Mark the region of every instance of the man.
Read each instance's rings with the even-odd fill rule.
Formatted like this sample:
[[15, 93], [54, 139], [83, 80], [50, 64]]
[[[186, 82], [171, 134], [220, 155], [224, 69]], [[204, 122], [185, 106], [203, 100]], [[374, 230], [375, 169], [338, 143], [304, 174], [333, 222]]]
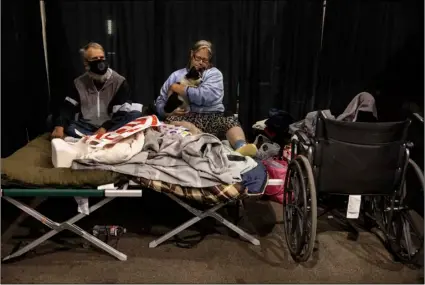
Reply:
[[82, 75], [74, 80], [74, 87], [66, 97], [60, 112], [59, 116], [55, 122], [55, 127], [52, 133], [52, 138], [62, 138], [66, 135], [78, 138], [84, 135], [103, 134], [117, 129], [129, 122], [141, 116], [142, 106], [143, 105], [131, 102], [131, 95], [129, 85], [125, 78], [109, 68], [105, 57], [105, 53], [103, 48], [100, 44], [91, 42], [84, 47], [81, 51], [86, 72]]
[[[159, 115], [167, 121], [172, 123], [180, 121], [188, 122], [194, 125], [203, 132], [212, 134], [216, 136], [220, 139], [226, 137], [234, 149], [243, 155], [252, 157], [256, 155], [257, 149], [254, 144], [247, 144], [244, 133], [237, 119], [232, 116], [226, 116], [224, 113], [225, 109], [223, 104], [224, 90], [223, 75], [212, 63], [213, 50], [211, 42], [203, 40], [199, 40], [191, 49], [187, 66], [172, 73], [163, 85], [156, 101], [156, 108]], [[189, 103], [190, 112], [177, 107], [172, 113], [166, 113], [164, 109], [166, 103], [168, 99], [174, 93], [186, 97]], [[193, 66], [201, 75], [200, 84], [196, 87], [180, 84], [186, 75]]]

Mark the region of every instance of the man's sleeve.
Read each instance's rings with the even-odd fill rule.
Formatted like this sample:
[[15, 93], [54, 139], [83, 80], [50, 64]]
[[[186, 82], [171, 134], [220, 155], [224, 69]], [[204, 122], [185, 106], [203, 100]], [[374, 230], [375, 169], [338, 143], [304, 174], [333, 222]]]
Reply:
[[64, 128], [69, 125], [71, 121], [75, 120], [75, 114], [78, 113], [81, 107], [80, 104], [80, 98], [79, 94], [77, 90], [74, 85], [74, 87], [72, 87], [70, 93], [65, 98], [60, 109], [60, 113], [58, 117], [55, 122], [55, 127], [59, 126]]
[[124, 80], [118, 89], [115, 95], [108, 106], [108, 113], [111, 114], [112, 112], [112, 118], [109, 120], [103, 123], [101, 127], [105, 128], [107, 131], [117, 124], [122, 123], [122, 122], [129, 112], [134, 111], [142, 112], [142, 104], [137, 103], [133, 103], [131, 99], [131, 90], [127, 80]]

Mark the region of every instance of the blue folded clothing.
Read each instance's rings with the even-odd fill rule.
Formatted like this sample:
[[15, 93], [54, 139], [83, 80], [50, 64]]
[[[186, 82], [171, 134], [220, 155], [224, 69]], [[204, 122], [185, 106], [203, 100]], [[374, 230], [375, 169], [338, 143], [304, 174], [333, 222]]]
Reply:
[[248, 189], [248, 193], [251, 194], [255, 194], [262, 193], [264, 190], [265, 185], [267, 181], [267, 172], [265, 167], [261, 161], [257, 161], [257, 166], [251, 170], [241, 175], [242, 179], [242, 185]]

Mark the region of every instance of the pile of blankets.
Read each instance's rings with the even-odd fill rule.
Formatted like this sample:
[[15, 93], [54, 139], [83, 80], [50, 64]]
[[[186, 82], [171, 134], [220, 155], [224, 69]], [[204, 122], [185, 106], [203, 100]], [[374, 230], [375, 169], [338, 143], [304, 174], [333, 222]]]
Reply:
[[[257, 162], [249, 157], [243, 157], [221, 142], [217, 137], [206, 133], [191, 135], [186, 129], [179, 127], [162, 126], [157, 128], [148, 128], [107, 147], [96, 149], [81, 141], [75, 144], [80, 149], [85, 148], [80, 156], [72, 162], [72, 169], [95, 169], [108, 170], [136, 177], [189, 187], [205, 188], [223, 184], [230, 185], [242, 182], [241, 175], [257, 167]], [[229, 160], [229, 155], [241, 157], [236, 160]]]

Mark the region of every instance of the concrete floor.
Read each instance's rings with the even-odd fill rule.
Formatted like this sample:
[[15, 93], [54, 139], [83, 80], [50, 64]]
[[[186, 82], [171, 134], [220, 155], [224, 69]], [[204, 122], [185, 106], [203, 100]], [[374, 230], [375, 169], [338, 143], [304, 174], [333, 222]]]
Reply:
[[[128, 255], [128, 260], [123, 262], [92, 248], [84, 248], [80, 245], [82, 240], [70, 234], [63, 235], [68, 245], [47, 242], [23, 258], [10, 263], [1, 264], [1, 283], [190, 283], [394, 283], [423, 283], [423, 269], [417, 270], [392, 261], [391, 256], [381, 243], [373, 234], [361, 232], [358, 242], [347, 240], [347, 232], [325, 217], [319, 220], [317, 242], [317, 248], [310, 262], [304, 264], [297, 264], [291, 259], [284, 240], [282, 225], [282, 210], [280, 205], [265, 201], [259, 201], [248, 205], [245, 220], [240, 223], [250, 225], [251, 230], [256, 231], [262, 246], [256, 246], [229, 236], [224, 228], [219, 227], [221, 234], [217, 233], [209, 235], [195, 247], [190, 249], [179, 248], [171, 242], [152, 249], [148, 249], [148, 243], [158, 235], [183, 222], [189, 218], [184, 209], [160, 194], [155, 193], [141, 199], [119, 199], [93, 213], [78, 224], [82, 227], [88, 229], [96, 224], [108, 222], [125, 226], [129, 232], [119, 241], [118, 249]], [[67, 206], [76, 209], [75, 201], [58, 200], [44, 202], [42, 212], [60, 220], [65, 218], [60, 215]], [[19, 213], [2, 201], [2, 230]], [[18, 230], [17, 234], [28, 235], [28, 227], [35, 228], [41, 225], [30, 217]], [[12, 249], [19, 237], [2, 244], [2, 257]], [[150, 234], [143, 233], [145, 228], [150, 228]]]

